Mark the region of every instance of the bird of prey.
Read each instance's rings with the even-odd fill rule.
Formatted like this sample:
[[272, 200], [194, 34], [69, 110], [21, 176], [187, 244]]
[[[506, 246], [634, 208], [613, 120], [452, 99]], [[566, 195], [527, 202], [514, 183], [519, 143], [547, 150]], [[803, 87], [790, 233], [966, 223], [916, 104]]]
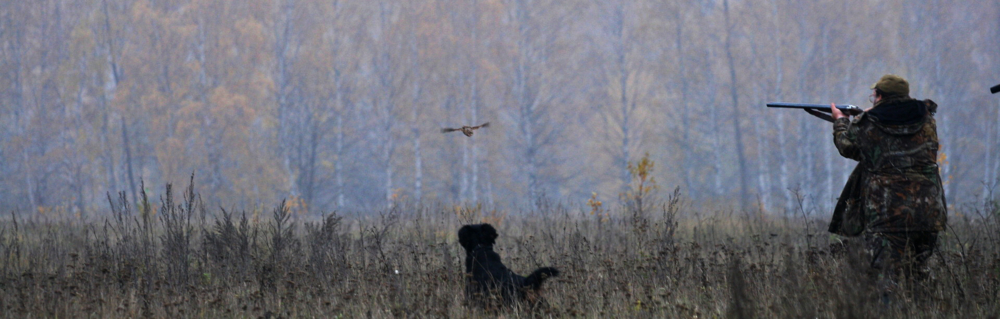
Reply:
[[474, 131], [480, 128], [487, 127], [489, 126], [489, 122], [484, 123], [478, 126], [463, 126], [460, 128], [444, 128], [442, 129], [442, 133], [446, 133], [456, 131], [460, 131], [465, 135], [470, 137], [473, 135]]

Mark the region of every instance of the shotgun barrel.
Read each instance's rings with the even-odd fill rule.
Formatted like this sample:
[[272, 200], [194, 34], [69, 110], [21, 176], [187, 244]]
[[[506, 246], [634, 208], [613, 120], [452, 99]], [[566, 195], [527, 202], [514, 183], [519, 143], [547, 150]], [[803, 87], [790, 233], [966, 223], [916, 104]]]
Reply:
[[[770, 103], [767, 103], [767, 107], [782, 108], [792, 108], [812, 110], [828, 113], [830, 113], [830, 105], [826, 104], [791, 103], [777, 102]], [[855, 115], [861, 114], [864, 111], [859, 107], [847, 104], [837, 104], [836, 107], [846, 114]]]
[[[775, 102], [767, 103], [767, 107], [802, 109], [808, 113], [819, 118], [832, 123], [834, 121], [830, 107], [830, 105], [824, 104], [792, 103]], [[845, 104], [840, 104], [835, 106], [837, 108], [846, 114], [853, 115], [857, 115], [865, 112], [861, 108], [853, 105]]]

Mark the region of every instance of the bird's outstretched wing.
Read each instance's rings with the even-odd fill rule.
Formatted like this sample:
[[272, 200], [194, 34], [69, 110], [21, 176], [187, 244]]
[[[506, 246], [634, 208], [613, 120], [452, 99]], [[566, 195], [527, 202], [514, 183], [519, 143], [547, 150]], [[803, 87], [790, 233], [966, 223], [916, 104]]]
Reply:
[[453, 128], [442, 128], [441, 132], [444, 133], [452, 132], [454, 131], [458, 131], [461, 129]]
[[477, 129], [485, 127], [488, 127], [490, 123], [488, 122], [485, 123], [478, 126], [472, 127], [472, 129]]

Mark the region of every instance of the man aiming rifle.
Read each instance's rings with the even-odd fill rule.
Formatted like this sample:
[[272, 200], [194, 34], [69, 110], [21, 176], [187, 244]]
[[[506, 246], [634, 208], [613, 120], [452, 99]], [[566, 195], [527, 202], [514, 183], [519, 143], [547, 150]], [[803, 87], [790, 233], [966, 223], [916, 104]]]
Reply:
[[858, 162], [839, 198], [828, 231], [845, 236], [863, 236], [872, 267], [879, 272], [879, 283], [890, 283], [882, 287], [892, 287], [899, 277], [920, 280], [926, 276], [925, 265], [937, 245], [938, 232], [944, 230], [946, 222], [946, 204], [937, 161], [939, 146], [934, 115], [938, 106], [931, 100], [916, 100], [909, 96], [908, 81], [896, 75], [886, 75], [873, 85], [871, 99], [873, 107], [857, 115], [853, 120], [833, 104], [829, 110], [834, 123], [834, 143], [842, 156]]
[[[802, 109], [808, 113], [829, 122], [833, 122], [833, 120], [830, 107], [823, 104], [788, 103], [780, 102], [774, 102], [770, 103], [766, 103], [767, 107]], [[853, 105], [834, 105], [831, 106], [838, 109], [843, 113], [851, 115], [856, 115], [860, 114], [865, 110]]]

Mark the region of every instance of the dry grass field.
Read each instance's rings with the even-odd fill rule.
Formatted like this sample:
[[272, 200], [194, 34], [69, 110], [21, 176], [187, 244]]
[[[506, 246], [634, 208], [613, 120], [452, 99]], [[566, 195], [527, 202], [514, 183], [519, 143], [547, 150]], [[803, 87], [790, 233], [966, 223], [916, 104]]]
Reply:
[[[163, 201], [132, 204], [114, 197], [109, 211], [88, 220], [37, 214], [7, 215], [0, 221], [0, 318], [106, 318], [117, 317], [196, 318], [350, 318], [423, 317], [752, 318], [862, 318], [870, 317], [943, 318], [995, 317], [1000, 313], [1000, 209], [995, 201], [957, 209], [931, 263], [933, 277], [922, 283], [903, 286], [887, 304], [868, 282], [866, 261], [859, 259], [853, 244], [825, 233], [826, 222], [802, 210], [788, 217], [724, 211], [703, 213], [688, 208], [677, 194], [645, 210], [564, 207], [549, 204], [534, 212], [498, 212], [475, 207], [400, 207], [382, 212], [306, 217], [283, 205], [263, 211], [233, 212], [208, 209], [189, 191], [182, 195], [165, 194]], [[540, 266], [557, 266], [563, 275], [547, 282], [543, 289], [544, 301], [539, 307], [485, 311], [465, 306], [462, 249], [456, 242], [456, 231], [463, 223], [493, 223], [500, 232], [497, 249], [508, 266], [523, 275]]]

